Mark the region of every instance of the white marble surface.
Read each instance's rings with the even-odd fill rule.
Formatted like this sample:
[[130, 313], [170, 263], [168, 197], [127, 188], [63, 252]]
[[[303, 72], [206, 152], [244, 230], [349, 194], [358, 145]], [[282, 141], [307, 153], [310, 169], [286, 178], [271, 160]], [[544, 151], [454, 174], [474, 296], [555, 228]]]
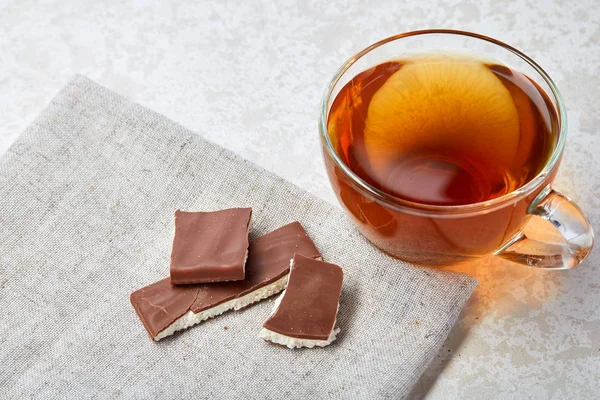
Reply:
[[[596, 228], [600, 231], [600, 109], [598, 101], [600, 53], [600, 13], [597, 1], [550, 0], [505, 2], [495, 0], [381, 1], [372, 2], [352, 1], [214, 1], [210, 2], [172, 1], [52, 1], [0, 0], [0, 153], [8, 147], [74, 73], [81, 73], [151, 108], [280, 175], [328, 201], [336, 202], [327, 182], [320, 154], [316, 123], [319, 100], [328, 80], [347, 57], [378, 39], [407, 30], [440, 27], [470, 30], [493, 36], [521, 48], [539, 62], [557, 82], [568, 107], [570, 137], [556, 185], [580, 203]], [[446, 344], [413, 392], [414, 396], [435, 399], [468, 398], [516, 398], [561, 399], [600, 398], [600, 245], [579, 269], [555, 273], [532, 270], [490, 258], [460, 268], [479, 277], [480, 285]]]

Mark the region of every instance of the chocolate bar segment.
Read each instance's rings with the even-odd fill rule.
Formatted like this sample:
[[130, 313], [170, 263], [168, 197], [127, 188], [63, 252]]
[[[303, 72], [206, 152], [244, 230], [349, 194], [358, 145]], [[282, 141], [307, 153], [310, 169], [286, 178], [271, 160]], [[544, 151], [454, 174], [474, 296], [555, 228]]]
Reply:
[[289, 274], [290, 262], [296, 252], [310, 258], [321, 258], [320, 253], [299, 222], [294, 222], [256, 239], [250, 244], [248, 260], [246, 266], [246, 279], [243, 281], [214, 284], [201, 286], [196, 299], [191, 308], [196, 313], [214, 306], [215, 302], [219, 303], [249, 294], [259, 288], [273, 283], [285, 277], [286, 281], [277, 292], [281, 291], [287, 282], [287, 275]]
[[282, 291], [287, 283], [291, 259], [296, 252], [311, 258], [320, 258], [320, 254], [300, 223], [294, 222], [269, 233], [257, 239], [250, 244], [249, 255], [246, 265], [246, 279], [242, 281], [223, 282], [207, 284], [185, 285], [170, 285], [168, 277], [131, 294], [131, 301], [138, 315], [152, 338], [158, 340], [172, 334], [176, 331], [187, 328], [198, 323], [232, 309], [237, 310]]
[[276, 302], [273, 312], [263, 325], [260, 336], [266, 340], [292, 348], [297, 347], [310, 347], [319, 346], [324, 347], [332, 342], [339, 330], [334, 328], [339, 304], [343, 278], [343, 269], [336, 265], [309, 258], [296, 254], [293, 260], [288, 284], [286, 289]]
[[131, 294], [130, 299], [133, 306], [149, 334], [154, 338], [161, 332], [189, 310], [196, 298], [198, 290], [195, 285], [182, 285], [174, 286], [170, 284], [170, 279], [166, 278], [139, 290]]
[[252, 210], [248, 208], [233, 208], [211, 212], [184, 212], [179, 210], [175, 211], [175, 231], [171, 256], [170, 275], [172, 284], [187, 284], [244, 280], [245, 274], [245, 264], [249, 245], [248, 238], [248, 232]]

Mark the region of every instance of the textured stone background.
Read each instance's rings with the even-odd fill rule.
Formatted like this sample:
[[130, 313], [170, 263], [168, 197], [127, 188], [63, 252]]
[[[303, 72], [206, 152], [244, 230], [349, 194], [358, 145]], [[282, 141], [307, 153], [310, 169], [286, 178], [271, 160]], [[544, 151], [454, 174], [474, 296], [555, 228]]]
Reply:
[[[600, 230], [600, 109], [597, 97], [600, 86], [600, 13], [597, 1], [439, 1], [421, 5], [414, 1], [340, 1], [214, 1], [210, 2], [118, 1], [0, 1], [0, 153], [5, 150], [66, 82], [78, 72], [163, 114], [335, 204], [322, 164], [316, 126], [318, 105], [325, 86], [339, 65], [354, 52], [384, 37], [408, 30], [439, 27], [469, 30], [496, 37], [525, 51], [547, 70], [561, 90], [568, 108], [570, 136], [556, 186], [580, 203], [596, 228]], [[479, 277], [480, 285], [443, 349], [412, 394], [433, 399], [468, 398], [599, 398], [600, 390], [600, 245], [583, 266], [573, 271], [551, 273], [531, 270], [491, 258], [460, 268]]]

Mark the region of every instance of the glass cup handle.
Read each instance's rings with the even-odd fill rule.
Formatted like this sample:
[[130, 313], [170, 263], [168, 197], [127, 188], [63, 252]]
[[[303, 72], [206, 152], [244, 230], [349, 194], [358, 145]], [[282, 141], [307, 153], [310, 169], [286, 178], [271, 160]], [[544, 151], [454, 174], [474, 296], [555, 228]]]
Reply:
[[551, 243], [528, 237], [524, 232], [520, 232], [505, 245], [494, 253], [503, 258], [521, 264], [544, 269], [563, 270], [572, 268], [580, 264], [588, 255], [592, 249], [594, 241], [594, 235], [591, 225], [579, 207], [567, 197], [548, 186], [535, 198], [528, 210], [528, 214], [538, 216], [552, 223], [564, 238], [564, 243]]

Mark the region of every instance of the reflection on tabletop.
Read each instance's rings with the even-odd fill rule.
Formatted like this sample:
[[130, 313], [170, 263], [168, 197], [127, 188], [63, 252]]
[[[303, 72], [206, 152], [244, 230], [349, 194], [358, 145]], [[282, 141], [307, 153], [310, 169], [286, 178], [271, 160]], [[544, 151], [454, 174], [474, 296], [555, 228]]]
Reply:
[[[449, 381], [472, 382], [472, 386], [457, 388], [459, 393], [476, 395], [482, 393], [481, 370], [494, 376], [493, 381], [494, 386], [508, 388], [521, 382], [529, 381], [540, 386], [541, 393], [551, 394], [554, 386], [558, 390], [566, 373], [563, 369], [567, 366], [579, 371], [579, 365], [588, 365], [591, 357], [599, 357], [598, 333], [600, 329], [600, 313], [597, 302], [591, 300], [594, 293], [600, 290], [596, 277], [597, 273], [593, 260], [597, 259], [598, 249], [594, 249], [589, 258], [573, 270], [563, 271], [550, 271], [522, 266], [492, 255], [476, 260], [443, 268], [469, 274], [478, 278], [479, 286], [464, 308], [446, 342], [423, 375], [411, 394], [410, 398], [423, 398], [436, 382], [443, 370], [443, 379]], [[535, 216], [524, 230], [528, 234], [558, 243], [563, 240], [550, 223]], [[518, 380], [506, 381], [508, 374], [494, 371], [512, 371], [519, 376]], [[542, 373], [550, 367], [553, 376], [549, 377]], [[544, 366], [550, 362], [552, 367]]]

